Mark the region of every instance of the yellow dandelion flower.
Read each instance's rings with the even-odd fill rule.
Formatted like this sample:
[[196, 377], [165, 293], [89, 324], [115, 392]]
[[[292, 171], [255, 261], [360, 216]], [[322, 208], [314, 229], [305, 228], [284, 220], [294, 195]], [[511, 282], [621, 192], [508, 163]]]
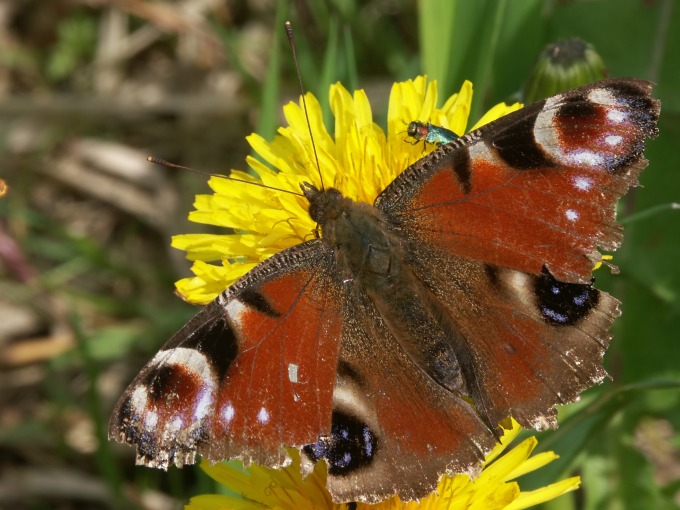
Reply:
[[[318, 101], [310, 94], [305, 97], [319, 160], [317, 165], [303, 109], [300, 104], [289, 103], [283, 110], [289, 126], [280, 129], [272, 143], [252, 134], [247, 140], [261, 159], [247, 158], [251, 174], [234, 170], [230, 176], [274, 187], [279, 191], [213, 177], [209, 182], [214, 194], [198, 196], [190, 220], [231, 229], [228, 235], [185, 235], [174, 237], [173, 246], [187, 251], [195, 276], [178, 282], [177, 289], [188, 301], [206, 304], [236, 279], [271, 255], [312, 238], [315, 226], [307, 211], [308, 204], [299, 194], [299, 184], [305, 180], [320, 187], [319, 170], [325, 187], [333, 187], [354, 200], [372, 203], [380, 192], [402, 171], [424, 155], [423, 143], [414, 144], [407, 136], [407, 126], [414, 119], [442, 126], [460, 135], [467, 131], [473, 85], [466, 83], [439, 108], [435, 83], [419, 78], [395, 84], [390, 95], [386, 132], [374, 122], [369, 102], [363, 90], [351, 94], [339, 84], [331, 86], [330, 103], [335, 120], [334, 137], [325, 130]], [[576, 476], [534, 491], [521, 491], [516, 478], [539, 468], [558, 457], [550, 452], [531, 456], [537, 440], [530, 437], [506, 453], [506, 448], [519, 432], [519, 426], [513, 421], [508, 423], [502, 441], [488, 456], [480, 476], [472, 481], [467, 475], [443, 476], [436, 491], [419, 502], [402, 502], [397, 496], [374, 506], [383, 509], [419, 508], [523, 509], [578, 488], [580, 481]], [[365, 508], [366, 504], [348, 505], [334, 504], [326, 488], [326, 464], [320, 461], [306, 479], [301, 476], [299, 452], [291, 449], [292, 465], [277, 471], [253, 465], [245, 469], [236, 461], [215, 464], [203, 463], [202, 468], [225, 487], [226, 494], [196, 496], [185, 508], [192, 510], [271, 508], [282, 509]], [[491, 109], [473, 129], [521, 107], [502, 104]]]
[[[484, 467], [479, 477], [473, 480], [466, 475], [442, 476], [437, 489], [434, 493], [418, 502], [402, 502], [397, 496], [375, 505], [360, 503], [352, 507], [358, 510], [370, 508], [376, 510], [425, 509], [431, 510], [448, 509], [521, 510], [555, 498], [578, 488], [580, 483], [579, 477], [572, 477], [533, 491], [521, 491], [516, 478], [540, 468], [556, 459], [557, 455], [549, 451], [530, 456], [538, 442], [533, 436], [506, 451], [509, 444], [516, 438], [520, 431], [519, 425], [512, 419], [496, 448], [487, 456]], [[195, 497], [185, 506], [185, 510], [209, 510], [228, 509], [243, 510], [267, 508], [286, 510], [329, 509], [339, 510], [349, 508], [347, 504], [334, 504], [325, 488], [326, 476], [325, 462], [318, 463], [313, 473], [303, 479], [300, 473], [300, 460], [297, 451], [290, 450], [294, 461], [290, 466], [280, 470], [268, 469], [253, 465], [244, 470], [238, 462], [221, 463], [212, 465], [205, 461], [201, 466], [207, 474], [225, 487], [230, 494], [218, 495], [203, 495]]]
[[[235, 169], [230, 175], [235, 178], [267, 185], [289, 193], [214, 177], [209, 182], [213, 195], [198, 195], [190, 220], [231, 229], [232, 233], [225, 235], [191, 234], [174, 236], [172, 246], [187, 251], [187, 257], [194, 262], [192, 269], [195, 276], [178, 281], [177, 290], [188, 302], [207, 304], [238, 278], [271, 255], [312, 238], [315, 225], [308, 213], [306, 200], [300, 196], [299, 184], [305, 180], [320, 187], [319, 167], [326, 187], [334, 187], [350, 198], [369, 203], [401, 172], [424, 155], [423, 143], [413, 144], [406, 134], [407, 123], [416, 120], [433, 123], [461, 134], [467, 130], [473, 84], [465, 81], [460, 90], [439, 107], [435, 84], [422, 77], [395, 84], [390, 94], [386, 132], [374, 122], [369, 101], [363, 90], [351, 94], [338, 83], [330, 88], [330, 102], [335, 121], [335, 137], [328, 133], [323, 122], [319, 103], [310, 93], [305, 97], [319, 161], [317, 165], [303, 109], [300, 104], [290, 103], [283, 108], [288, 127], [280, 128], [272, 143], [253, 133], [246, 139], [262, 161], [248, 156], [247, 162], [253, 175]], [[477, 123], [476, 127], [517, 109], [521, 106], [500, 104], [493, 108]]]

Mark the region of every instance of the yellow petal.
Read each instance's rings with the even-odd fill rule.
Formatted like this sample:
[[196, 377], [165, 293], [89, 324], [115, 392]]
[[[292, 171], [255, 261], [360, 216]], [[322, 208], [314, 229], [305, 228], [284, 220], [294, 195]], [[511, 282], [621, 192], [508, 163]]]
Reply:
[[494, 479], [509, 480], [508, 475], [522, 463], [527, 460], [538, 443], [536, 437], [530, 437], [523, 441], [519, 444], [496, 459], [490, 464], [486, 465], [480, 478], [491, 477]]
[[508, 480], [517, 478], [523, 475], [534, 471], [541, 468], [559, 458], [560, 456], [551, 451], [547, 451], [534, 455], [526, 460], [509, 474], [507, 478]]
[[533, 491], [525, 491], [520, 493], [517, 499], [507, 506], [505, 510], [520, 510], [532, 507], [539, 504], [549, 501], [569, 492], [573, 491], [579, 488], [580, 484], [580, 477], [572, 477], [549, 485]]
[[504, 103], [501, 103], [496, 105], [486, 112], [482, 117], [470, 130], [470, 132], [490, 122], [508, 114], [514, 111], [518, 110], [522, 108], [522, 103], [515, 103], [512, 105], [508, 105]]
[[473, 92], [473, 87], [471, 82], [466, 80], [461, 87], [459, 93], [449, 98], [442, 108], [442, 111], [446, 116], [448, 120], [448, 129], [452, 130], [456, 134], [460, 135], [466, 132], [466, 127], [468, 122]]

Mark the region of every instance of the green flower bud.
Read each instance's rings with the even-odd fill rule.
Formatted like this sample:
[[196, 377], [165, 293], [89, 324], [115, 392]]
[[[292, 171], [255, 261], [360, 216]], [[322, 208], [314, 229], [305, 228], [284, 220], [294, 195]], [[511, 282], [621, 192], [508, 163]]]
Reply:
[[607, 70], [603, 61], [592, 45], [578, 38], [570, 38], [548, 45], [544, 48], [526, 82], [524, 89], [524, 102], [530, 103], [556, 94], [560, 92], [604, 78], [607, 74]]

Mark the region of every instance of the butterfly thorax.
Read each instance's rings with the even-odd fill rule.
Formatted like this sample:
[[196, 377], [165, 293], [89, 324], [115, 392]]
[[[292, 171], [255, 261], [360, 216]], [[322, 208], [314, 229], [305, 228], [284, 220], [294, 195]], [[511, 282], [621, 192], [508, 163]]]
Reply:
[[379, 210], [368, 204], [356, 202], [344, 196], [337, 190], [333, 188], [322, 190], [306, 183], [301, 188], [310, 202], [309, 211], [310, 216], [321, 228], [322, 238], [336, 253], [339, 265], [346, 273], [346, 278], [357, 280], [370, 291], [383, 285], [398, 284], [402, 253], [401, 243], [390, 230], [385, 219]]

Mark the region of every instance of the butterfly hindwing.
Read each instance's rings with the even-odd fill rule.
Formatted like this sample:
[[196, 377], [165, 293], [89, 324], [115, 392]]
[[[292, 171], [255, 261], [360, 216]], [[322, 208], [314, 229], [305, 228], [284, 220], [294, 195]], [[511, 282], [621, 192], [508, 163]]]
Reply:
[[[468, 396], [473, 400], [480, 415], [491, 428], [508, 416], [513, 416], [523, 427], [540, 429], [556, 426], [554, 405], [574, 402], [582, 391], [601, 381], [607, 375], [602, 366], [602, 358], [611, 338], [608, 330], [619, 313], [619, 301], [589, 284], [559, 282], [546, 270], [537, 275], [477, 262], [428, 250], [421, 246], [414, 271], [437, 295], [464, 341], [457, 343], [458, 358], [465, 360], [462, 370]], [[436, 269], [423, 261], [438, 260]]]
[[138, 463], [154, 467], [193, 463], [197, 452], [214, 461], [226, 458], [238, 458], [274, 467], [283, 465], [288, 459], [284, 446], [302, 445], [314, 442], [320, 433], [330, 431], [332, 396], [342, 323], [340, 291], [327, 269], [333, 268], [333, 254], [322, 242], [315, 240], [286, 250], [268, 259], [223, 293], [182, 328], [159, 352], [132, 383], [115, 408], [110, 425], [110, 436], [138, 446]]
[[364, 293], [355, 289], [347, 297], [348, 312], [345, 317], [334, 397], [333, 434], [321, 438], [319, 442], [304, 449], [307, 459], [314, 461], [325, 459], [329, 464], [327, 485], [334, 500], [375, 502], [396, 494], [406, 500], [421, 498], [433, 491], [442, 472], [477, 474], [484, 457], [496, 443], [495, 435], [481, 420], [470, 403], [438, 383], [413, 360], [413, 354], [404, 350], [404, 339], [387, 325], [377, 306]]

